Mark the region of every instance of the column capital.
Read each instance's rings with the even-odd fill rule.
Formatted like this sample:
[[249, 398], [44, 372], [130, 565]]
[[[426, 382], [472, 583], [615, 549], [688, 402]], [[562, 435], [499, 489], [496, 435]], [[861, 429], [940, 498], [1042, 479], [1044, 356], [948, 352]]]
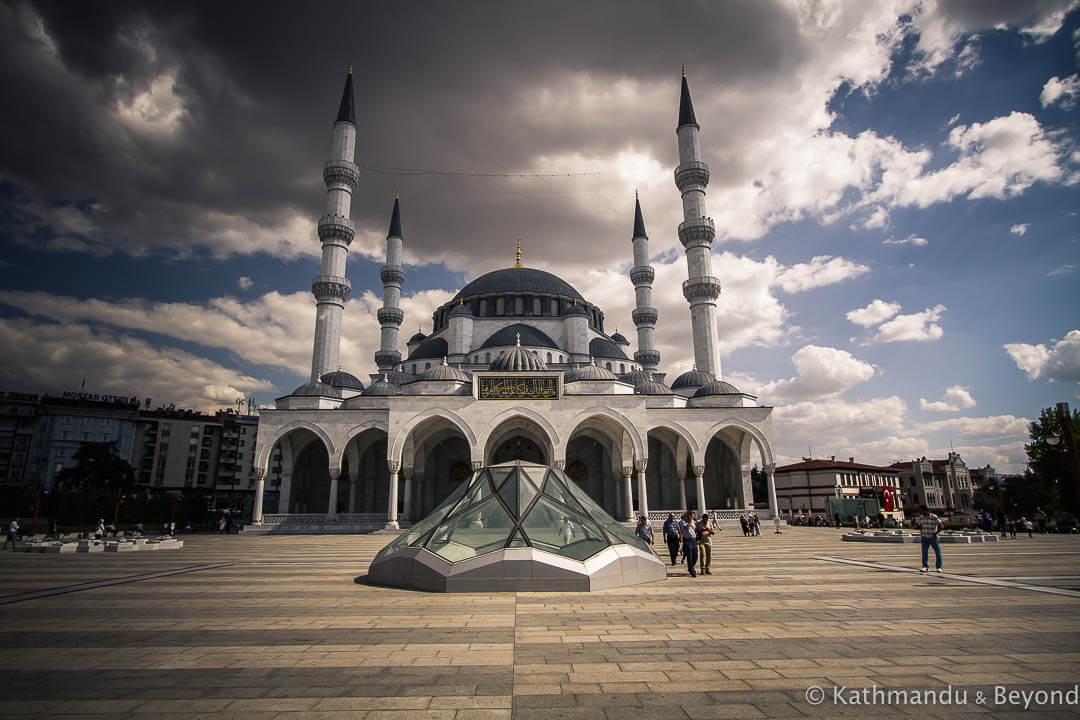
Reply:
[[695, 465], [693, 468], [693, 472], [696, 477], [702, 477], [705, 469], [704, 466], [699, 465]]
[[625, 479], [631, 477], [634, 471], [634, 465], [625, 465], [622, 468], [622, 472]]
[[565, 470], [565, 460], [557, 460], [553, 462], [555, 468], [561, 471]]
[[472, 470], [474, 471], [478, 470], [483, 467], [483, 460], [472, 460], [471, 463]]
[[387, 461], [388, 467], [390, 474], [395, 475], [400, 471], [401, 467], [401, 461], [394, 459], [388, 459]]
[[775, 473], [776, 467], [775, 463], [769, 464], [764, 465], [762, 469], [766, 474], [771, 475]]
[[342, 468], [338, 467], [330, 466], [328, 470], [329, 474], [331, 480], [336, 480], [341, 476], [342, 472]]
[[635, 458], [633, 462], [635, 471], [638, 472], [645, 472], [647, 468], [648, 464], [648, 457], [642, 458]]

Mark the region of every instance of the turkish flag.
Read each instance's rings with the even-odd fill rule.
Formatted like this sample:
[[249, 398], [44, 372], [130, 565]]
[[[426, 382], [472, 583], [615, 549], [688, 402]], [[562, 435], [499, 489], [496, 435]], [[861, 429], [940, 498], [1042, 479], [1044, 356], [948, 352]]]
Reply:
[[884, 494], [883, 502], [885, 511], [890, 513], [893, 509], [893, 496], [891, 492], [887, 491]]

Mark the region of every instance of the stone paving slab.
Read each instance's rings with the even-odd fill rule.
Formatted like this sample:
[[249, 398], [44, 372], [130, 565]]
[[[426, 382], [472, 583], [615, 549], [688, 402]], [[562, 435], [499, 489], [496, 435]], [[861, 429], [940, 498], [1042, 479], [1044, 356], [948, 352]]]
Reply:
[[[662, 718], [953, 717], [978, 714], [981, 718], [1079, 717], [1080, 707], [1060, 702], [1027, 709], [1015, 703], [974, 703], [975, 691], [1062, 691], [1080, 683], [1080, 599], [1016, 587], [1080, 588], [1080, 538], [1048, 536], [945, 548], [946, 577], [888, 570], [917, 568], [918, 547], [841, 542], [838, 530], [793, 527], [780, 536], [725, 536], [714, 542], [713, 575], [690, 579], [684, 567], [673, 567], [666, 582], [588, 593], [528, 593], [445, 595], [375, 587], [355, 582], [390, 536], [186, 536], [183, 550], [161, 554], [0, 554], [0, 597], [45, 591], [46, 595], [0, 605], [0, 644], [9, 659], [0, 692], [0, 718], [454, 718]], [[971, 702], [946, 706], [834, 703], [833, 687], [939, 692], [950, 685], [973, 696]], [[810, 684], [831, 694], [820, 706], [806, 702]], [[857, 561], [861, 566], [816, 560], [825, 556]], [[87, 588], [56, 595], [49, 591], [84, 584]], [[1002, 582], [999, 586], [972, 583], [969, 577]]]

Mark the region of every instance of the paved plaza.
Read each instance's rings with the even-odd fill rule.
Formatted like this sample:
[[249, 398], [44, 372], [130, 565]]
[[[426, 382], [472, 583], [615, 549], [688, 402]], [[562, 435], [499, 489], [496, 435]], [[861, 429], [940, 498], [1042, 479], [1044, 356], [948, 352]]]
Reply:
[[[656, 718], [949, 717], [972, 712], [985, 717], [1078, 717], [1080, 707], [1036, 690], [1071, 690], [1080, 679], [1080, 536], [1039, 536], [989, 545], [944, 545], [946, 575], [918, 574], [918, 545], [844, 543], [833, 528], [795, 528], [750, 539], [726, 530], [714, 545], [713, 575], [691, 579], [680, 565], [663, 582], [590, 593], [436, 594], [369, 586], [362, 581], [369, 562], [391, 536], [186, 536], [183, 550], [165, 553], [64, 555], [0, 554], [0, 642], [7, 665], [0, 691], [0, 717], [99, 718], [461, 718]], [[929, 702], [927, 694], [884, 695], [895, 689], [932, 691], [939, 704], [912, 704], [913, 697]], [[814, 685], [826, 696], [815, 706], [806, 697]], [[876, 688], [883, 694], [858, 696], [858, 688]]]

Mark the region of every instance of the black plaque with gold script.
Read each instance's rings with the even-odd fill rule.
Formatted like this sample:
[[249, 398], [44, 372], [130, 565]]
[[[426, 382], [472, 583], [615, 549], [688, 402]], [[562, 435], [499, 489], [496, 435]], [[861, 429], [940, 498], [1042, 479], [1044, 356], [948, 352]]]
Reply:
[[558, 395], [558, 385], [556, 377], [533, 376], [521, 376], [489, 377], [483, 376], [478, 378], [478, 399], [485, 400], [557, 399]]

